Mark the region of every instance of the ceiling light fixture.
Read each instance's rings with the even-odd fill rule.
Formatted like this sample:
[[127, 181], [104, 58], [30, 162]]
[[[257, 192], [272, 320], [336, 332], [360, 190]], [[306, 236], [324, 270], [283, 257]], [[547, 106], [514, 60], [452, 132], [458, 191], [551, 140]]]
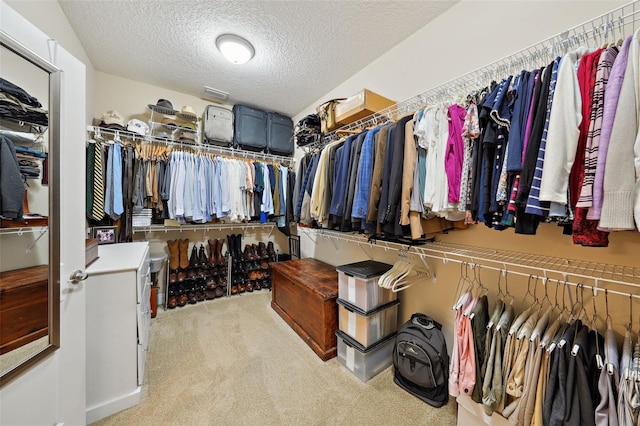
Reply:
[[216, 40], [216, 45], [218, 49], [226, 59], [235, 64], [243, 64], [250, 60], [254, 56], [255, 52], [254, 47], [245, 39], [236, 35], [230, 34], [221, 34]]

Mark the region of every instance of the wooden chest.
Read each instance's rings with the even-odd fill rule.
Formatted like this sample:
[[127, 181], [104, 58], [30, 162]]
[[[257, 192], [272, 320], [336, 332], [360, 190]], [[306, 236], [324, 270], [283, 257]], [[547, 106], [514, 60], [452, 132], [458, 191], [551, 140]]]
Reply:
[[48, 265], [40, 265], [0, 273], [0, 355], [47, 335], [48, 331]]
[[312, 349], [324, 362], [336, 356], [337, 339], [335, 333], [338, 326], [338, 309], [336, 301], [338, 293], [337, 273], [335, 267], [314, 259], [308, 258], [275, 263], [272, 264], [272, 307]]

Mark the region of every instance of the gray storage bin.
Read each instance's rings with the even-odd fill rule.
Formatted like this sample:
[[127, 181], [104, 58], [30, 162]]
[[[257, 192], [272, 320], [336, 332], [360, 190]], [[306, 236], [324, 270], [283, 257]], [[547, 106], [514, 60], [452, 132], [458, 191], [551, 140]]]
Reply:
[[381, 306], [369, 312], [365, 312], [343, 300], [338, 299], [337, 303], [339, 306], [339, 330], [346, 334], [365, 347], [370, 346], [389, 335], [394, 334], [397, 330], [397, 317], [399, 301], [397, 300]]
[[337, 353], [338, 361], [348, 369], [364, 383], [381, 372], [392, 364], [392, 353], [395, 341], [395, 334], [388, 337], [367, 348], [364, 347], [339, 330], [336, 331], [337, 341]]
[[397, 293], [378, 286], [378, 281], [379, 277], [391, 269], [392, 265], [369, 260], [340, 266], [337, 267], [339, 290], [338, 297], [357, 307], [366, 312], [397, 299]]

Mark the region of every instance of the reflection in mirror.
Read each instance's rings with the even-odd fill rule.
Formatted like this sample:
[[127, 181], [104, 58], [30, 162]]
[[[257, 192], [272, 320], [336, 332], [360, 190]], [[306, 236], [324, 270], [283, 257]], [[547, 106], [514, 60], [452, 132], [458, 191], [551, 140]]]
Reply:
[[56, 304], [59, 288], [56, 284], [59, 268], [57, 249], [52, 249], [57, 231], [57, 212], [53, 209], [57, 180], [54, 175], [56, 168], [56, 149], [52, 149], [57, 138], [51, 137], [58, 129], [50, 123], [51, 111], [59, 97], [59, 73], [57, 69], [18, 44], [0, 31], [0, 62], [2, 66], [0, 70], [0, 357], [1, 385], [56, 348], [58, 344], [58, 308]]

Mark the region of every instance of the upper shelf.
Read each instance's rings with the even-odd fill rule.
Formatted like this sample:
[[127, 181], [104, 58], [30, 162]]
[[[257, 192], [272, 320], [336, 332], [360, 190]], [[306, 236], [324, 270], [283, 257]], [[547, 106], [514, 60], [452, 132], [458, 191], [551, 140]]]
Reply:
[[[321, 229], [303, 228], [297, 228], [307, 235], [356, 244], [362, 249], [366, 247], [380, 247], [386, 250], [390, 249], [396, 250], [403, 255], [414, 254], [422, 258], [438, 259], [445, 263], [452, 262], [472, 265], [479, 264], [484, 268], [521, 275], [529, 275], [538, 278], [559, 280], [589, 280], [594, 286], [584, 286], [598, 289], [601, 283], [608, 283], [629, 288], [633, 288], [632, 293], [636, 293], [636, 297], [640, 298], [637, 293], [640, 288], [640, 267], [633, 267], [573, 259], [560, 258], [551, 256], [450, 243], [438, 241], [421, 245], [411, 246], [380, 240], [376, 241], [369, 239], [366, 235], [340, 232]], [[628, 295], [628, 292], [617, 291], [609, 287], [609, 293]], [[371, 256], [365, 249], [366, 255]]]
[[17, 120], [10, 117], [4, 116], [0, 116], [0, 124], [8, 124], [6, 127], [16, 131], [24, 131], [25, 127], [29, 129], [28, 132], [33, 134], [40, 135], [44, 134], [48, 128], [48, 126], [46, 126], [22, 120]]
[[155, 232], [162, 232], [203, 231], [226, 229], [241, 229], [266, 228], [271, 228], [271, 232], [276, 225], [276, 222], [258, 223], [253, 223], [238, 223], [194, 224], [188, 224], [177, 226], [154, 225], [144, 226], [133, 226], [133, 232], [135, 233], [146, 232], [144, 233]]
[[159, 138], [151, 136], [142, 136], [134, 132], [114, 130], [95, 126], [88, 126], [87, 131], [94, 134], [95, 139], [100, 139], [102, 134], [125, 137], [135, 142], [146, 142], [163, 144], [172, 147], [193, 149], [195, 151], [209, 152], [223, 156], [240, 159], [252, 159], [261, 161], [282, 163], [287, 165], [291, 165], [295, 163], [295, 158], [254, 152], [244, 150], [197, 143], [192, 143], [180, 142], [164, 138]]
[[149, 104], [148, 106], [150, 110], [154, 113], [171, 116], [175, 116], [179, 119], [187, 121], [198, 121], [199, 117], [194, 114], [186, 113], [179, 111], [159, 106]]

